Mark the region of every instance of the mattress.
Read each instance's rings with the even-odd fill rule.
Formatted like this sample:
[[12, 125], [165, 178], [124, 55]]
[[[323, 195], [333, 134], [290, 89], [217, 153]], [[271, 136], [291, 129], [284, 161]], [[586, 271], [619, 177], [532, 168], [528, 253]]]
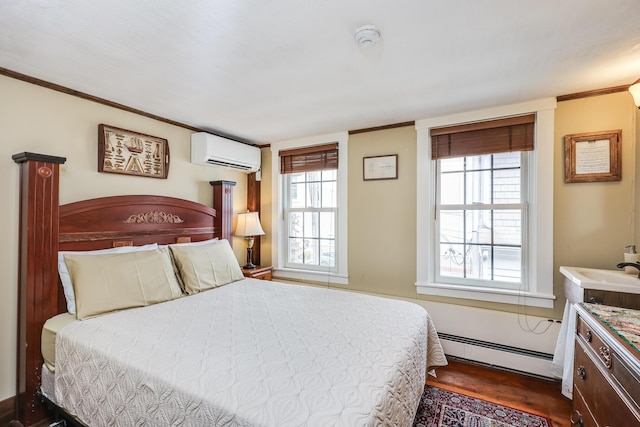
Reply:
[[68, 313], [62, 313], [51, 318], [46, 321], [42, 329], [41, 350], [45, 365], [51, 372], [55, 371], [55, 343], [58, 332], [66, 325], [76, 320], [76, 316]]
[[52, 402], [55, 403], [55, 374], [43, 362], [41, 373], [41, 381], [40, 390], [43, 395]]
[[245, 279], [225, 286], [164, 303], [109, 314], [95, 318], [71, 323], [58, 332], [56, 343], [55, 401], [86, 424], [96, 427], [106, 425], [263, 426], [411, 426], [424, 385], [427, 367], [447, 364], [428, 312], [416, 304], [349, 292], [249, 279]]

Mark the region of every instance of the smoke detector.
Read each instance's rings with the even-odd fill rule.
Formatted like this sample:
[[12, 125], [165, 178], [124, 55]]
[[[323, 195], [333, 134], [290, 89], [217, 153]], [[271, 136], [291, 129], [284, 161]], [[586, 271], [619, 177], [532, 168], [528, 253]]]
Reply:
[[355, 40], [360, 47], [365, 48], [372, 46], [379, 40], [381, 36], [380, 32], [375, 25], [369, 24], [360, 27], [356, 30], [354, 36]]

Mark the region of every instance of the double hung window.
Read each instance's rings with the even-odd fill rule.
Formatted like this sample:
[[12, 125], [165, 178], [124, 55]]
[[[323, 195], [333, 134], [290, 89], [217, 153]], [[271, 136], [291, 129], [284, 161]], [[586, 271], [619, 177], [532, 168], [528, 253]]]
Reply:
[[545, 99], [516, 105], [416, 121], [418, 134], [417, 257], [416, 287], [419, 294], [544, 307], [553, 307], [553, 157], [555, 100]]
[[437, 258], [435, 264], [436, 282], [509, 289], [526, 289], [526, 279], [522, 273], [526, 268], [527, 261], [523, 251], [526, 240], [527, 206], [527, 153], [535, 148], [533, 135], [535, 114], [504, 119], [488, 121], [466, 125], [431, 129], [432, 158], [436, 163], [436, 212], [434, 224], [436, 238], [435, 242]]
[[338, 142], [297, 144], [292, 142], [281, 146], [272, 143], [272, 153], [277, 154], [278, 180], [278, 210], [275, 224], [278, 230], [274, 266], [279, 276], [296, 279], [325, 281], [327, 274], [333, 283], [342, 283], [346, 277], [346, 228], [346, 213], [339, 208], [346, 203], [346, 165], [339, 149], [346, 144], [341, 134]]

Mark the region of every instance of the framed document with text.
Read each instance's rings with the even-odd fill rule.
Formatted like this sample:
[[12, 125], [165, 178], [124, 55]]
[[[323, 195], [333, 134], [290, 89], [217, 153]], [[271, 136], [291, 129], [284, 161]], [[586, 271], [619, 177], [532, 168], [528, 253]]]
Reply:
[[363, 180], [374, 180], [397, 179], [397, 154], [393, 155], [389, 155], [368, 157], [363, 157]]
[[565, 157], [565, 183], [595, 182], [604, 181], [621, 181], [621, 130], [606, 131], [566, 135], [564, 139]]

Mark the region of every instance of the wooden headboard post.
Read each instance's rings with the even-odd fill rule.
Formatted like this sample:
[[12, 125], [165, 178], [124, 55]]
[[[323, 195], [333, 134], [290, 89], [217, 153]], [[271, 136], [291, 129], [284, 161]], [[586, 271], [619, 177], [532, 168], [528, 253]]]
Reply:
[[[59, 214], [59, 165], [65, 163], [66, 158], [24, 152], [12, 156], [13, 160], [20, 165], [20, 207], [19, 240], [17, 368], [16, 372], [17, 382], [15, 414], [17, 420], [27, 427], [47, 418], [45, 406], [36, 401], [36, 391], [40, 384], [42, 360], [40, 346], [40, 336], [45, 320], [57, 314], [59, 288], [50, 284], [57, 281], [58, 222]], [[37, 309], [31, 305], [37, 301]]]
[[211, 181], [210, 183], [213, 187], [213, 205], [219, 211], [215, 221], [215, 227], [220, 233], [222, 239], [227, 239], [232, 246], [233, 238], [233, 187], [237, 184], [232, 181]]
[[[251, 212], [258, 212], [261, 219], [261, 183], [257, 178], [256, 174], [255, 172], [248, 175], [247, 184], [247, 209]], [[260, 254], [260, 248], [261, 236], [255, 236], [254, 239], [255, 240], [252, 252], [252, 262], [257, 265], [261, 265]]]

